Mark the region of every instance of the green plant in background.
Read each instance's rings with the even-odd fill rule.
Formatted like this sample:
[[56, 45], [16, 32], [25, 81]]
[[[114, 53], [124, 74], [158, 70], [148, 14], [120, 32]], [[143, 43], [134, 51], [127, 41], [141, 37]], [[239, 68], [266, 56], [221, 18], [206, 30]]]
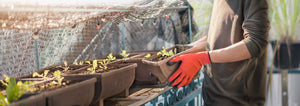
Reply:
[[[279, 41], [276, 45], [272, 45], [274, 46], [273, 51], [273, 55], [271, 63], [273, 63], [274, 63], [277, 50], [278, 51], [280, 51], [280, 46], [282, 42], [286, 42], [288, 50], [284, 52], [288, 52], [289, 56], [283, 58], [289, 58], [289, 59], [291, 63], [292, 58], [291, 53], [291, 49], [288, 42], [293, 42], [299, 40], [299, 36], [300, 34], [296, 31], [299, 31], [300, 25], [300, 0], [269, 0], [269, 17], [271, 25], [270, 36], [269, 36], [271, 40], [275, 40]], [[272, 104], [272, 89], [271, 85], [272, 85], [273, 64], [270, 67], [269, 72], [269, 76], [267, 84], [267, 90], [270, 90], [270, 94], [271, 106]]]
[[131, 54], [128, 53], [127, 55], [126, 50], [122, 50], [122, 53], [120, 55], [124, 58], [122, 59], [127, 58], [129, 58], [127, 57]]
[[0, 95], [0, 105], [2, 106], [7, 105], [13, 102], [18, 100], [25, 92], [34, 92], [35, 90], [36, 89], [32, 89], [31, 86], [32, 86], [37, 82], [35, 81], [28, 81], [24, 82], [24, 83], [20, 81], [16, 82], [15, 78], [8, 78], [5, 74], [5, 80], [0, 82], [5, 83], [6, 89], [6, 94], [7, 100], [5, 97], [1, 92]]
[[36, 72], [33, 73], [32, 77], [41, 77], [45, 79], [49, 78], [47, 76], [50, 70], [45, 70], [43, 74], [40, 74]]
[[1, 94], [1, 105], [7, 105], [12, 102], [17, 100], [22, 96], [23, 92], [21, 92], [21, 90], [18, 86], [15, 79], [13, 78], [9, 78], [9, 81], [8, 79], [6, 90], [7, 100], [6, 100], [4, 95]]
[[191, 6], [194, 10], [194, 11], [192, 15], [193, 16], [193, 20], [196, 24], [198, 28], [198, 33], [194, 35], [193, 36], [193, 41], [198, 40], [199, 37], [207, 34], [208, 33], [209, 25], [211, 18], [213, 4], [213, 0], [189, 0], [189, 2]]
[[270, 9], [269, 16], [271, 24], [271, 39], [293, 41], [297, 40], [298, 35], [300, 35], [299, 33], [296, 33], [296, 31], [298, 31], [300, 27], [300, 0], [270, 0], [269, 5], [270, 5]]

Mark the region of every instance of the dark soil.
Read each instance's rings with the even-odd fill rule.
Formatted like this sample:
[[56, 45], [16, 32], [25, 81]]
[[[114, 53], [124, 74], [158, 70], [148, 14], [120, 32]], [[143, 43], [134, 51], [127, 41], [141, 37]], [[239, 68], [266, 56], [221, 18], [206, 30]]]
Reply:
[[152, 61], [159, 61], [169, 58], [167, 57], [172, 57], [170, 56], [159, 56], [153, 59], [150, 60]]
[[39, 82], [36, 84], [35, 85], [32, 89], [35, 89], [36, 90], [35, 93], [38, 93], [46, 91], [50, 91], [55, 89], [64, 87], [68, 85], [70, 85], [78, 82], [74, 81], [64, 80], [62, 82], [62, 85], [56, 84], [52, 85], [51, 83], [53, 83], [51, 82], [56, 80], [49, 80], [47, 81], [43, 81]]
[[[100, 70], [99, 66], [97, 70], [96, 68], [96, 73], [101, 73], [108, 72], [115, 69], [118, 69], [125, 66], [123, 65], [112, 65], [108, 64], [107, 67], [107, 69], [105, 69], [101, 68]], [[78, 73], [79, 74], [91, 74], [91, 71], [85, 70], [83, 70]], [[99, 63], [98, 65], [100, 65]]]

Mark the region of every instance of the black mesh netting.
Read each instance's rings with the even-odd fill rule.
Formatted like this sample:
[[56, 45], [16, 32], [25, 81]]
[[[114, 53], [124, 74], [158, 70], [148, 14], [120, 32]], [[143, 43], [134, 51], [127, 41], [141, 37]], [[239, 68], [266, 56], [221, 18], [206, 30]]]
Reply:
[[[27, 2], [14, 3], [13, 1], [5, 0], [0, 2], [2, 3], [0, 13], [0, 74], [0, 79], [5, 73], [9, 76], [19, 76], [32, 73], [37, 70], [37, 67], [42, 68], [56, 64], [60, 64], [66, 61], [70, 63], [77, 61], [85, 60], [91, 58], [107, 56], [110, 53], [119, 54], [124, 47], [126, 51], [141, 50], [157, 50], [162, 48], [163, 46], [167, 48], [177, 44], [185, 44], [189, 43], [189, 33], [188, 10], [189, 5], [186, 1], [178, 0], [128, 0], [115, 0], [101, 0], [97, 2], [93, 1], [88, 3], [82, 0], [65, 0], [65, 4], [56, 4], [61, 0], [54, 0], [53, 3], [49, 0], [50, 3], [34, 3], [38, 0], [30, 0]], [[198, 30], [192, 18], [192, 35], [197, 34]], [[76, 2], [68, 4], [68, 2]], [[38, 65], [36, 56], [38, 58]]]

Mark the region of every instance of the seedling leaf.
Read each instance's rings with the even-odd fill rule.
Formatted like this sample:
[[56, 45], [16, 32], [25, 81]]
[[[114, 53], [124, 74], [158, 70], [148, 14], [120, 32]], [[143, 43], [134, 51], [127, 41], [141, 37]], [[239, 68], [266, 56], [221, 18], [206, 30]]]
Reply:
[[152, 55], [148, 53], [148, 54], [143, 57], [147, 58], [152, 57], [150, 56]]
[[122, 50], [122, 53], [120, 55], [124, 58], [129, 58], [127, 57], [131, 54], [127, 54], [126, 51], [127, 50]]
[[89, 61], [85, 61], [85, 63], [90, 64], [92, 63]]

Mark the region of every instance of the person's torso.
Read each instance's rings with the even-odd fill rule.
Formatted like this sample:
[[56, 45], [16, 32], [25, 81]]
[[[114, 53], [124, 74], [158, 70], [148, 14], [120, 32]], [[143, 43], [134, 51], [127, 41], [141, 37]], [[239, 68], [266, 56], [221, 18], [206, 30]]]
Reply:
[[[264, 99], [265, 95], [265, 91], [259, 91], [252, 93], [257, 89], [262, 89], [264, 90], [265, 86], [266, 66], [266, 60], [265, 55], [258, 57], [236, 62], [226, 63], [214, 63], [207, 66], [205, 71], [206, 75], [204, 79], [204, 87], [203, 85], [204, 93], [204, 99], [206, 99], [207, 104], [218, 105], [219, 103], [223, 103], [223, 105], [235, 105], [247, 104], [252, 101], [253, 98], [259, 97]], [[214, 4], [208, 36], [207, 42], [208, 40], [207, 49], [210, 50], [214, 50], [227, 47], [236, 43], [244, 39], [243, 31], [242, 26], [244, 18], [243, 15], [243, 0], [214, 0]]]

